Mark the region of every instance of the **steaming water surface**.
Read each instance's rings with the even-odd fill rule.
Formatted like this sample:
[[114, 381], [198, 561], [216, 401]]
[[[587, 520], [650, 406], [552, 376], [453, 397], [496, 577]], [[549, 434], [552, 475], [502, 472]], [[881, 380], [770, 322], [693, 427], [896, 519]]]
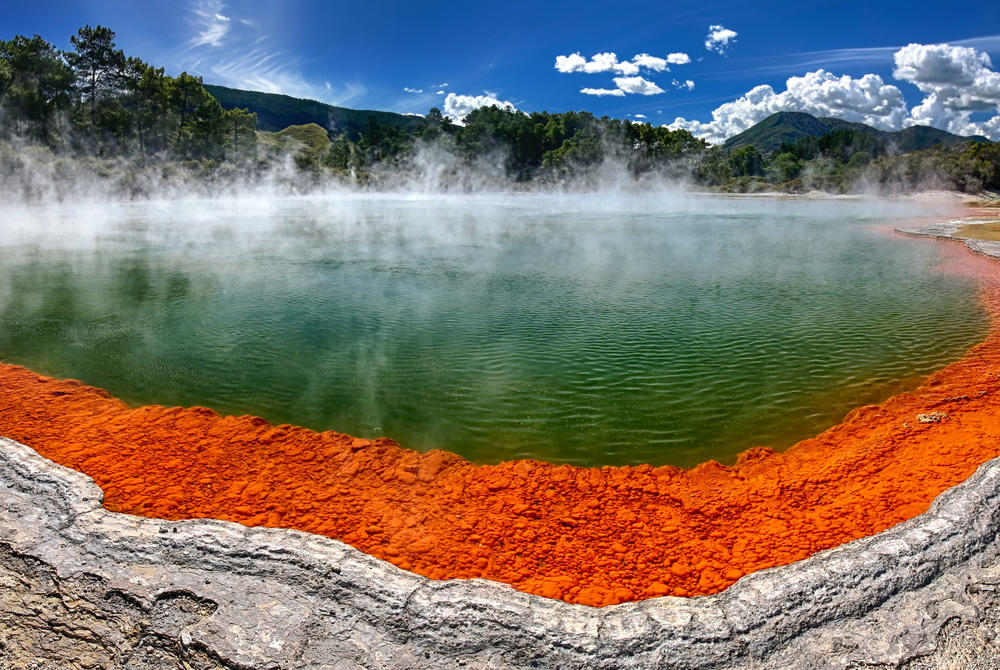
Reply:
[[785, 447], [836, 423], [849, 409], [905, 389], [982, 338], [988, 326], [972, 279], [934, 271], [945, 245], [886, 234], [884, 228], [914, 215], [910, 207], [869, 202], [790, 202], [688, 197], [568, 197], [523, 195], [434, 198], [379, 196], [152, 203], [6, 212], [0, 225], [0, 359], [56, 376], [78, 378], [136, 404], [195, 405], [369, 437], [386, 435], [414, 449], [445, 448], [482, 463], [525, 457], [579, 464], [693, 464], [711, 458], [731, 462], [737, 452], [757, 444]]

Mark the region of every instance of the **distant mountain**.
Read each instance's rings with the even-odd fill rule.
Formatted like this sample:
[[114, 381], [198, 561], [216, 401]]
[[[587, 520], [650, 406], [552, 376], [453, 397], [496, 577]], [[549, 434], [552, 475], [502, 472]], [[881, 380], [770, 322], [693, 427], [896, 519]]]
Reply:
[[259, 130], [277, 132], [291, 126], [299, 126], [315, 123], [336, 135], [344, 132], [355, 141], [365, 128], [370, 116], [381, 124], [397, 126], [403, 129], [411, 129], [424, 123], [422, 118], [384, 111], [357, 110], [330, 105], [316, 101], [296, 98], [284, 95], [241, 90], [216, 85], [204, 84], [204, 88], [226, 109], [245, 108], [257, 114]]
[[929, 148], [936, 144], [943, 143], [949, 145], [964, 142], [990, 142], [987, 138], [980, 136], [963, 137], [928, 126], [916, 126], [893, 132], [883, 131], [864, 124], [833, 118], [819, 118], [802, 112], [777, 112], [745, 131], [728, 139], [724, 144], [725, 149], [734, 150], [751, 144], [761, 153], [768, 154], [778, 149], [784, 143], [793, 143], [805, 136], [821, 137], [836, 130], [850, 129], [875, 136], [889, 143], [900, 153]]

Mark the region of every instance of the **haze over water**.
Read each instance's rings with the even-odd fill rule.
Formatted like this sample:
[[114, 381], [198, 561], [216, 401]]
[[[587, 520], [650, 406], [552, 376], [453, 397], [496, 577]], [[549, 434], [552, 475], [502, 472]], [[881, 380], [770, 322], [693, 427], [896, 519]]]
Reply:
[[786, 201], [670, 196], [501, 196], [423, 197], [346, 195], [326, 198], [155, 203], [9, 211], [0, 248], [0, 360], [103, 387], [131, 404], [195, 405], [366, 437], [387, 436], [416, 449], [444, 448], [482, 463], [525, 457], [584, 465], [653, 463], [689, 466], [711, 458], [731, 463], [737, 453], [756, 444], [782, 448], [835, 424], [849, 410], [912, 386], [980, 340], [988, 327], [972, 279], [936, 271], [944, 245], [886, 234], [884, 227], [913, 217], [912, 206], [874, 202]]

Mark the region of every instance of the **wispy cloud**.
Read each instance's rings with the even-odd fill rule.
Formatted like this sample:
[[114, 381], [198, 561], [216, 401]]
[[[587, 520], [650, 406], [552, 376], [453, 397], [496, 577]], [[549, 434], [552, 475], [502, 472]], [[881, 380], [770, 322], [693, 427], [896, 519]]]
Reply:
[[172, 58], [181, 68], [203, 77], [205, 82], [270, 93], [279, 93], [302, 98], [308, 98], [341, 105], [364, 96], [367, 90], [363, 83], [345, 82], [338, 85], [327, 81], [313, 81], [306, 77], [301, 59], [275, 47], [273, 38], [263, 32], [260, 24], [252, 19], [229, 15], [223, 0], [198, 0], [190, 6], [188, 20], [194, 32], [183, 49]]
[[[762, 74], [800, 72], [804, 69], [819, 67], [829, 68], [833, 66], [867, 68], [884, 67], [905, 44], [874, 47], [859, 47], [789, 53], [756, 61], [744, 61], [744, 72]], [[1000, 51], [1000, 34], [957, 40], [945, 40], [942, 44], [971, 47], [982, 51], [993, 52]]]
[[234, 87], [272, 93], [279, 93], [296, 97], [314, 99], [340, 105], [345, 104], [364, 95], [367, 89], [364, 85], [357, 83], [345, 83], [336, 87], [326, 80], [321, 84], [310, 81], [301, 74], [301, 61], [280, 51], [267, 49], [263, 44], [244, 52], [235, 49], [216, 59], [202, 59], [199, 65], [200, 74], [206, 79]]
[[231, 28], [231, 19], [222, 13], [224, 9], [223, 3], [219, 0], [199, 0], [191, 9], [190, 21], [196, 30], [196, 34], [187, 43], [192, 47], [204, 46], [220, 47]]
[[991, 52], [1000, 51], [1000, 34], [997, 35], [985, 36], [952, 41], [947, 42], [954, 45], [973, 47], [982, 51]]
[[411, 87], [404, 87], [403, 90], [408, 93], [414, 94], [418, 94], [423, 93], [423, 89], [419, 89]]

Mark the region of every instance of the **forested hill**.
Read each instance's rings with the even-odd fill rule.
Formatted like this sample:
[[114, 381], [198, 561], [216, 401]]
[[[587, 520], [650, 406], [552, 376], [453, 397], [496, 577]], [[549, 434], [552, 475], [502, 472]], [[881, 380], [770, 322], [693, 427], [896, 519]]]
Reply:
[[962, 137], [942, 130], [925, 126], [917, 126], [894, 132], [882, 131], [862, 123], [850, 122], [834, 118], [819, 118], [803, 112], [777, 112], [745, 131], [728, 139], [723, 146], [730, 151], [753, 145], [761, 154], [768, 154], [778, 150], [784, 145], [791, 145], [806, 137], [820, 138], [833, 132], [847, 130], [871, 136], [892, 147], [899, 153], [928, 149], [939, 144], [950, 146], [971, 141], [978, 142], [989, 142], [987, 138], [979, 136]]
[[260, 130], [276, 132], [288, 127], [314, 123], [334, 134], [346, 133], [350, 139], [357, 140], [365, 131], [371, 116], [378, 124], [396, 127], [408, 131], [423, 127], [422, 118], [384, 111], [358, 110], [335, 106], [312, 100], [295, 98], [287, 95], [249, 91], [208, 84], [203, 87], [226, 109], [244, 109], [256, 114]]

